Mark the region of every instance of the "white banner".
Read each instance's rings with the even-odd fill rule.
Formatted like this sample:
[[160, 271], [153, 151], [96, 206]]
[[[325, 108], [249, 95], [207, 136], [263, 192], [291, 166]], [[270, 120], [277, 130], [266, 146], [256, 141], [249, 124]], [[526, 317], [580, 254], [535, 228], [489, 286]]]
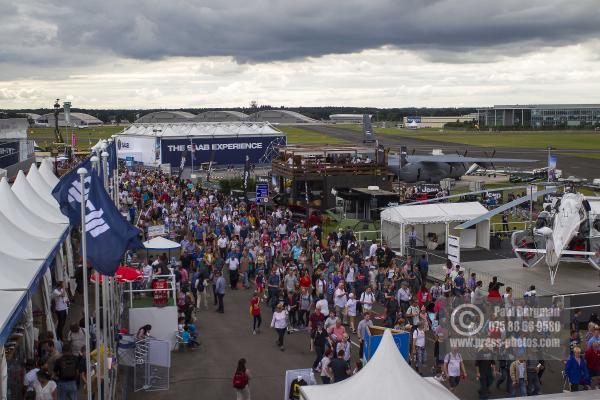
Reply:
[[117, 153], [119, 159], [126, 159], [127, 156], [132, 156], [136, 162], [141, 162], [145, 165], [153, 165], [155, 161], [156, 139], [152, 137], [143, 137], [121, 136], [116, 137]]
[[154, 226], [149, 226], [148, 229], [148, 238], [152, 238], [157, 236], [161, 236], [165, 234], [165, 226], [163, 225], [158, 225]]
[[448, 259], [455, 265], [460, 264], [460, 237], [449, 235], [447, 237], [447, 245], [448, 249], [447, 251], [448, 255]]

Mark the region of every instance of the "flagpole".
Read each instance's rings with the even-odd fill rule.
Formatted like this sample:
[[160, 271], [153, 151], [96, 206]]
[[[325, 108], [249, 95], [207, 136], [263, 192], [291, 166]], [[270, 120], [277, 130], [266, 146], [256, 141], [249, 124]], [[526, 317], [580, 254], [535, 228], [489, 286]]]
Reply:
[[79, 168], [76, 172], [80, 175], [81, 193], [81, 233], [82, 255], [83, 283], [84, 312], [85, 346], [86, 372], [86, 382], [87, 400], [92, 400], [91, 367], [90, 344], [89, 310], [88, 287], [87, 255], [86, 238], [85, 213], [86, 206], [85, 191], [85, 177], [88, 171], [84, 168]]
[[[104, 396], [106, 399], [106, 394], [110, 392], [110, 379], [108, 371], [109, 343], [110, 345], [109, 333], [111, 329], [110, 327], [111, 323], [109, 319], [109, 309], [110, 305], [109, 300], [108, 276], [103, 274], [101, 283], [102, 287], [102, 310], [103, 332], [104, 351], [102, 368], [104, 387]], [[108, 152], [105, 151], [107, 145], [104, 145], [102, 150], [101, 157], [103, 176], [104, 189], [108, 191]]]
[[[102, 357], [101, 353], [102, 349], [102, 341], [100, 318], [100, 287], [99, 283], [100, 275], [96, 270], [95, 275], [95, 309], [96, 331], [96, 369], [97, 391], [99, 399], [103, 399], [102, 392], [102, 385], [100, 377], [100, 365], [101, 367], [100, 361]], [[100, 176], [99, 156], [94, 156], [90, 159], [96, 169], [98, 176]]]

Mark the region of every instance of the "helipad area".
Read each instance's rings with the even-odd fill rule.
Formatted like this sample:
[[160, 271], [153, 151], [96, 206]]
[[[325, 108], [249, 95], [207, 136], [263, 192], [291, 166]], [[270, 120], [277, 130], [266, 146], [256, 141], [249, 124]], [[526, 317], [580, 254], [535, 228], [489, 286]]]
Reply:
[[[267, 122], [228, 122], [224, 123], [198, 122], [186, 123], [133, 124], [117, 136], [117, 150], [119, 158], [128, 159], [150, 166], [155, 166], [159, 164], [169, 164], [173, 167], [179, 167], [184, 157], [184, 166], [198, 165], [209, 162], [220, 165], [243, 165], [247, 157], [252, 164], [262, 164], [269, 163], [275, 153], [274, 147], [286, 144], [286, 135]], [[190, 154], [193, 150], [194, 154], [193, 160]]]

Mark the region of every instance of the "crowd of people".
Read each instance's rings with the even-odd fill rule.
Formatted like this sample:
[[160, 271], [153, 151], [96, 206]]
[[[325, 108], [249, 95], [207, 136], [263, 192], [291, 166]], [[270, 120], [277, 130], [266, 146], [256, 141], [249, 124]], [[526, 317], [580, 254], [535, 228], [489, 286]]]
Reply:
[[[485, 289], [476, 275], [466, 276], [460, 267], [448, 263], [445, 281], [428, 280], [429, 264], [426, 256], [399, 258], [385, 243], [358, 241], [350, 229], [324, 234], [317, 213], [305, 219], [297, 219], [284, 207], [277, 207], [267, 212], [258, 212], [250, 202], [212, 190], [205, 190], [187, 181], [155, 171], [124, 171], [120, 177], [120, 197], [123, 215], [147, 234], [149, 227], [163, 224], [169, 238], [181, 243], [181, 254], [170, 260], [164, 254], [155, 259], [137, 260], [144, 272], [144, 284], [149, 288], [154, 276], [174, 273], [177, 285], [177, 303], [180, 313], [180, 334], [190, 346], [198, 345], [194, 321], [197, 311], [208, 308], [208, 299], [212, 300], [217, 312], [227, 313], [225, 294], [229, 291], [249, 289], [249, 328], [254, 335], [261, 334], [264, 310], [271, 310], [270, 326], [276, 334], [276, 346], [285, 352], [286, 332], [305, 331], [315, 356], [312, 368], [324, 384], [344, 380], [362, 368], [362, 350], [368, 329], [375, 322], [410, 333], [410, 364], [421, 374], [429, 374], [426, 367], [432, 365], [431, 373], [453, 390], [468, 375], [460, 349], [447, 349], [444, 345], [448, 335], [444, 322], [451, 307], [461, 303], [481, 304], [488, 301], [511, 304], [513, 291], [494, 278]], [[510, 349], [479, 349], [474, 375], [480, 382], [479, 398], [488, 398], [491, 386], [502, 387], [513, 396], [539, 394], [545, 361], [528, 359]], [[586, 339], [587, 350], [575, 346], [564, 370], [572, 390], [596, 385], [594, 378], [600, 373], [598, 345], [600, 333], [590, 325], [592, 336]], [[238, 379], [237, 398], [249, 399], [249, 377]], [[359, 358], [352, 350], [351, 335], [355, 335], [359, 345]], [[433, 358], [428, 357], [428, 340], [434, 340]], [[243, 374], [245, 361], [238, 368], [236, 374]], [[535, 287], [528, 294], [535, 297]]]

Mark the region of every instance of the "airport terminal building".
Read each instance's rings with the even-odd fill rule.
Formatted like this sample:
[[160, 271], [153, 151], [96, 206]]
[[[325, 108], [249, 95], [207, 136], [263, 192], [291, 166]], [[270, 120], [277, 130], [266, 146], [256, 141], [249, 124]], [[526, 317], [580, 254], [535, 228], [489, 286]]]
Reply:
[[495, 127], [500, 127], [517, 126], [538, 128], [549, 127], [592, 127], [600, 125], [600, 104], [540, 104], [536, 105], [497, 105], [487, 108], [478, 109], [478, 117], [480, 126]]

